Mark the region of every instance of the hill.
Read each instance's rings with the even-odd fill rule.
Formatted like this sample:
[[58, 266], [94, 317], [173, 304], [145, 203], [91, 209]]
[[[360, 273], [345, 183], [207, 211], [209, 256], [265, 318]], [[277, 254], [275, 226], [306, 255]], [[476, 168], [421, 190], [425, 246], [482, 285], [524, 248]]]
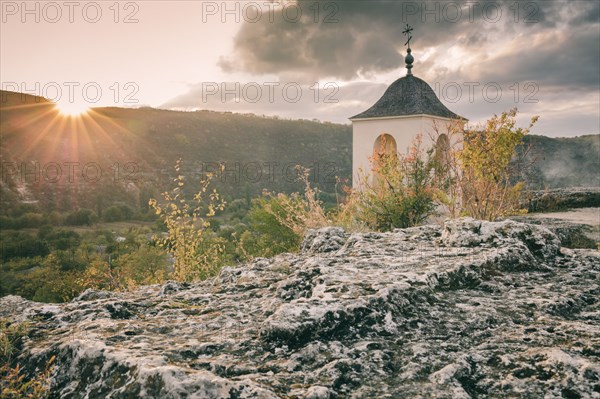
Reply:
[[561, 138], [553, 138], [536, 135], [525, 136], [525, 144], [531, 146], [530, 159], [536, 160], [531, 179], [536, 188], [589, 187], [600, 187], [600, 135], [586, 135], [577, 137]]
[[1, 124], [0, 156], [3, 167], [3, 198], [6, 205], [18, 199], [38, 201], [42, 208], [64, 210], [73, 207], [97, 207], [97, 198], [108, 194], [120, 201], [135, 202], [131, 196], [144, 187], [155, 194], [159, 190], [164, 190], [174, 172], [173, 167], [178, 157], [183, 157], [186, 176], [197, 180], [208, 172], [218, 170], [218, 162], [225, 165], [225, 172], [217, 176], [220, 191], [236, 198], [259, 195], [263, 189], [287, 192], [301, 189], [295, 178], [294, 165], [299, 164], [312, 169], [311, 180], [325, 192], [333, 193], [337, 176], [349, 177], [351, 173], [351, 130], [350, 126], [304, 120], [283, 120], [258, 116], [206, 111], [184, 112], [153, 109], [95, 108], [82, 118], [70, 120], [60, 115], [50, 101], [18, 93], [0, 92], [3, 100], [0, 108]]
[[[148, 200], [169, 187], [174, 174], [173, 167], [179, 156], [184, 158], [184, 173], [193, 183], [209, 172], [219, 170], [218, 164], [225, 164], [225, 171], [217, 176], [217, 188], [230, 199], [255, 197], [265, 189], [281, 192], [297, 191], [302, 188], [295, 180], [294, 165], [299, 164], [312, 169], [311, 180], [324, 192], [323, 199], [334, 203], [336, 177], [351, 181], [352, 126], [303, 120], [284, 120], [253, 115], [206, 111], [184, 112], [155, 109], [95, 108], [82, 118], [70, 119], [61, 116], [52, 103], [42, 98], [19, 93], [0, 92], [0, 160], [2, 164], [0, 199], [4, 214], [21, 202], [37, 203], [43, 211], [64, 211], [82, 208], [94, 209], [98, 215], [113, 203], [125, 203], [135, 208], [145, 209]], [[600, 186], [600, 134], [572, 138], [526, 137], [526, 144], [532, 145], [531, 158], [538, 161], [529, 177], [531, 188], [537, 189], [574, 186]]]

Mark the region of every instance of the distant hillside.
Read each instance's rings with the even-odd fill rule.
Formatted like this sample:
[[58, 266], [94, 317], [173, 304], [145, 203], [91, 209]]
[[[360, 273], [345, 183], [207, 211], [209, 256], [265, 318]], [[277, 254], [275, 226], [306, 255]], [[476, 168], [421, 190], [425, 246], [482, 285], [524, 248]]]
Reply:
[[583, 186], [591, 186], [596, 187], [600, 186], [600, 135], [589, 135], [567, 138], [551, 138], [544, 136], [532, 135], [525, 137], [525, 144], [531, 146], [530, 157], [536, 160], [532, 177], [538, 188], [553, 188]]
[[[311, 179], [325, 192], [325, 199], [333, 200], [336, 177], [351, 180], [352, 126], [303, 120], [286, 120], [250, 115], [206, 111], [184, 112], [153, 109], [96, 108], [84, 118], [70, 120], [60, 115], [52, 103], [42, 98], [23, 94], [0, 91], [0, 159], [2, 166], [0, 197], [3, 212], [20, 201], [38, 203], [42, 209], [63, 211], [81, 208], [95, 209], [99, 213], [113, 202], [122, 202], [144, 208], [149, 198], [170, 187], [174, 164], [179, 157], [184, 157], [185, 173], [194, 182], [206, 172], [217, 169], [217, 163], [224, 163], [227, 171], [218, 177], [218, 189], [230, 198], [246, 198], [258, 195], [264, 188], [285, 193], [302, 189], [294, 179], [294, 165], [300, 164], [313, 170]], [[527, 143], [533, 145], [531, 155], [538, 160], [531, 177], [532, 188], [577, 186], [600, 186], [599, 169], [600, 135], [569, 138], [527, 137]]]
[[[52, 103], [45, 100], [15, 93], [0, 92], [2, 99], [0, 110], [1, 127], [0, 158], [3, 164], [3, 201], [14, 202], [15, 198], [41, 200], [40, 205], [54, 209], [69, 207], [96, 207], [94, 198], [116, 196], [126, 203], [128, 193], [144, 187], [155, 193], [166, 188], [177, 158], [184, 157], [186, 176], [198, 178], [205, 172], [217, 170], [217, 163], [225, 163], [225, 173], [218, 176], [219, 190], [233, 197], [257, 196], [264, 189], [288, 192], [302, 188], [295, 180], [294, 165], [299, 164], [314, 170], [311, 179], [323, 190], [333, 194], [336, 176], [349, 178], [351, 174], [351, 126], [302, 120], [286, 120], [249, 115], [206, 111], [184, 112], [150, 109], [97, 108], [80, 120], [72, 123], [58, 114]], [[63, 168], [61, 178], [56, 181], [56, 164]], [[102, 180], [92, 182], [98, 169], [102, 171]], [[35, 172], [36, 163], [41, 169]]]

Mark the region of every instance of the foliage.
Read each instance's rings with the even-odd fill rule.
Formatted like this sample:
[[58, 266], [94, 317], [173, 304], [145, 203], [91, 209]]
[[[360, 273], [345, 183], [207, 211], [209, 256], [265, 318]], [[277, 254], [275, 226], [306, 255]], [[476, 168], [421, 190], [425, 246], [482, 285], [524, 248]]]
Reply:
[[0, 296], [9, 295], [9, 294], [18, 295], [31, 299], [33, 294], [28, 296], [24, 289], [25, 289], [24, 284], [29, 275], [27, 271], [34, 270], [42, 265], [43, 257], [33, 257], [31, 258], [16, 258], [4, 263], [0, 264]]
[[277, 194], [266, 192], [264, 194], [269, 200], [264, 203], [266, 211], [272, 215], [279, 223], [294, 232], [297, 236], [302, 237], [308, 229], [315, 229], [327, 226], [331, 224], [323, 208], [322, 202], [319, 198], [319, 190], [311, 186], [309, 178], [309, 170], [301, 166], [295, 166], [298, 173], [298, 177], [304, 186], [304, 190], [303, 194], [297, 193], [293, 193], [289, 196], [282, 193]]
[[127, 205], [122, 203], [120, 204], [116, 204], [111, 206], [107, 208], [103, 211], [103, 218], [105, 222], [113, 222], [126, 220], [130, 220], [134, 213], [133, 209]]
[[67, 214], [65, 218], [65, 225], [80, 226], [85, 225], [89, 226], [97, 222], [98, 220], [97, 214], [88, 209], [81, 209]]
[[162, 283], [168, 279], [169, 273], [167, 266], [166, 254], [163, 249], [146, 245], [142, 245], [137, 251], [121, 256], [116, 262], [122, 281], [121, 285], [131, 288], [142, 285], [148, 285]]
[[289, 195], [282, 193], [263, 192], [263, 197], [252, 201], [252, 206], [248, 214], [250, 230], [243, 232], [240, 236], [238, 250], [243, 258], [247, 259], [258, 256], [265, 257], [273, 256], [280, 253], [297, 251], [304, 235], [308, 229], [315, 229], [329, 225], [333, 222], [328, 218], [323, 206], [323, 202], [319, 199], [320, 191], [310, 184], [310, 170], [298, 165], [296, 169], [298, 178], [304, 186], [304, 190], [302, 194], [296, 192]]
[[59, 229], [49, 231], [47, 230], [43, 231], [39, 230], [43, 233], [41, 235], [38, 231], [38, 237], [43, 238], [50, 247], [57, 250], [75, 250], [81, 243], [81, 239], [80, 235], [76, 232], [72, 230]]
[[482, 130], [468, 130], [464, 132], [463, 148], [459, 151], [457, 157], [461, 172], [459, 180], [463, 214], [479, 219], [492, 220], [512, 214], [522, 212], [519, 208], [519, 200], [523, 186], [522, 182], [512, 183], [513, 178], [522, 172], [517, 167], [521, 164], [515, 161], [516, 154], [515, 149], [522, 144], [524, 137], [537, 121], [538, 117], [533, 117], [528, 128], [516, 128], [516, 121], [517, 109], [515, 108], [507, 112], [503, 112], [500, 116], [496, 115], [489, 119]]
[[77, 281], [80, 271], [87, 265], [74, 254], [61, 253], [59, 252], [48, 255], [42, 262], [40, 267], [33, 270], [22, 281], [23, 291], [27, 294], [23, 296], [32, 298], [32, 300], [42, 302], [53, 302], [55, 303], [68, 301], [72, 299], [82, 291], [82, 287]]
[[15, 356], [19, 349], [22, 338], [26, 335], [28, 331], [27, 324], [23, 323], [12, 323], [7, 319], [0, 319], [0, 363], [9, 363]]
[[54, 355], [49, 359], [44, 370], [40, 373], [26, 379], [26, 374], [22, 372], [19, 364], [13, 367], [11, 364], [20, 350], [22, 338], [27, 335], [29, 328], [25, 323], [14, 323], [6, 319], [0, 319], [0, 398], [13, 399], [38, 399], [45, 398], [50, 384], [50, 377], [54, 369], [53, 363], [55, 359]]
[[322, 193], [319, 189], [311, 185], [310, 170], [297, 164], [296, 169], [298, 179], [304, 187], [303, 193], [296, 192], [289, 195], [282, 193], [275, 193], [264, 190], [262, 197], [252, 200], [252, 206], [246, 218], [249, 224], [249, 229], [240, 233], [237, 249], [241, 259], [249, 259], [255, 257], [269, 257], [284, 252], [294, 252], [298, 250], [307, 229], [317, 229], [337, 223], [336, 212], [327, 212], [321, 199]]
[[[87, 288], [104, 289], [112, 290], [129, 288], [141, 284], [152, 284], [164, 281], [169, 273], [169, 267], [164, 249], [152, 246], [147, 237], [148, 230], [131, 227], [127, 233], [120, 233], [126, 237], [123, 242], [115, 242], [115, 233], [105, 230], [99, 230], [80, 234], [75, 231], [62, 228], [55, 229], [47, 225], [39, 228], [36, 238], [23, 232], [4, 232], [2, 244], [4, 258], [0, 265], [0, 296], [14, 294], [32, 300], [44, 302], [62, 302], [70, 300]], [[46, 249], [41, 255], [35, 256], [38, 247]]]
[[78, 277], [87, 266], [90, 259], [79, 252], [56, 251], [45, 257], [15, 258], [0, 264], [0, 295], [14, 294], [29, 299], [42, 302], [62, 302], [70, 300], [81, 292], [83, 288], [78, 282]]
[[5, 261], [15, 258], [30, 257], [43, 256], [48, 255], [50, 251], [48, 247], [47, 243], [28, 234], [23, 232], [18, 232], [14, 233], [2, 233], [0, 236], [2, 242], [0, 244], [0, 260]]
[[44, 223], [44, 216], [39, 213], [35, 213], [29, 212], [19, 216], [10, 217], [8, 216], [0, 216], [0, 225], [5, 229], [16, 229], [31, 228], [36, 227]]
[[432, 154], [433, 176], [437, 190], [435, 198], [437, 205], [441, 208], [445, 208], [440, 212], [454, 218], [461, 216], [462, 208], [462, 196], [460, 180], [462, 173], [461, 166], [458, 157], [463, 145], [464, 131], [464, 122], [459, 120], [450, 123], [442, 134], [437, 124], [434, 124], [434, 133], [430, 136], [431, 140], [435, 144], [431, 150]]
[[77, 282], [84, 288], [90, 288], [96, 290], [107, 290], [111, 291], [124, 289], [123, 279], [118, 269], [114, 267], [111, 261], [96, 260], [90, 264], [90, 265], [84, 272], [82, 276], [78, 278]]
[[[433, 173], [433, 164], [431, 151], [425, 152], [421, 147], [422, 137], [418, 136], [412, 143], [408, 154], [392, 153], [380, 153], [371, 159], [373, 166], [373, 174], [362, 174], [359, 178], [359, 188], [351, 193], [349, 199], [343, 206], [339, 214], [340, 219], [353, 224], [362, 223], [375, 230], [387, 231], [396, 228], [402, 228], [414, 226], [424, 222], [429, 216], [433, 214], [436, 207], [435, 201], [438, 190]], [[348, 215], [354, 215], [354, 220]]]
[[248, 214], [248, 218], [250, 225], [250, 229], [245, 231], [241, 234], [238, 249], [241, 253], [242, 257], [248, 259], [255, 257], [271, 257], [280, 253], [297, 251], [302, 238], [289, 227], [281, 223], [280, 220], [285, 219], [284, 210], [281, 204], [282, 195], [272, 195], [252, 200], [252, 207]]
[[[179, 159], [176, 164], [175, 169], [177, 176], [173, 181], [177, 184], [172, 191], [163, 193], [165, 203], [161, 205], [154, 199], [150, 200], [149, 205], [164, 223], [167, 229], [167, 236], [158, 240], [159, 245], [172, 253], [175, 260], [174, 267], [174, 278], [183, 281], [201, 280], [213, 275], [218, 271], [222, 263], [223, 255], [223, 248], [222, 243], [209, 233], [210, 229], [210, 218], [214, 217], [217, 211], [224, 210], [225, 202], [214, 188], [211, 192], [209, 187], [214, 175], [210, 174], [201, 180], [199, 191], [194, 194], [192, 202], [187, 200], [184, 192], [185, 180], [184, 176], [180, 174], [183, 160]], [[206, 206], [207, 211], [203, 212]]]

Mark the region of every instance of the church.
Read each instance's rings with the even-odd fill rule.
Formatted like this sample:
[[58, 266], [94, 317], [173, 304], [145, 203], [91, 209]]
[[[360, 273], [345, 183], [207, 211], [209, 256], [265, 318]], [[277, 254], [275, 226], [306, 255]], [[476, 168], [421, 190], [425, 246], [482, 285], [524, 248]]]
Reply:
[[[406, 153], [416, 135], [422, 134], [424, 149], [434, 144], [446, 146], [452, 145], [448, 138], [450, 129], [458, 123], [464, 125], [467, 120], [451, 111], [440, 101], [431, 87], [423, 80], [412, 74], [414, 58], [411, 54], [410, 42], [412, 29], [408, 25], [404, 33], [408, 35], [407, 47], [407, 55], [405, 59], [407, 74], [390, 85], [381, 98], [371, 107], [365, 111], [350, 118], [353, 128], [353, 187], [358, 188], [359, 174], [368, 174], [372, 171], [371, 158], [382, 150], [389, 154]], [[430, 139], [437, 130], [438, 142], [433, 144]]]

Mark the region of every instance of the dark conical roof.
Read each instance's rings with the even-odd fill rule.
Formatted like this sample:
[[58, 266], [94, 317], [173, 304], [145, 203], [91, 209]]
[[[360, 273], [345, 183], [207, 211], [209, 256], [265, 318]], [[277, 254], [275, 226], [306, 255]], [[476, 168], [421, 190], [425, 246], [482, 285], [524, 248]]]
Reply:
[[369, 109], [349, 119], [379, 118], [384, 117], [422, 115], [422, 114], [455, 119], [465, 119], [446, 108], [437, 97], [432, 88], [424, 81], [412, 75], [408, 75], [399, 79], [392, 83], [381, 98]]

